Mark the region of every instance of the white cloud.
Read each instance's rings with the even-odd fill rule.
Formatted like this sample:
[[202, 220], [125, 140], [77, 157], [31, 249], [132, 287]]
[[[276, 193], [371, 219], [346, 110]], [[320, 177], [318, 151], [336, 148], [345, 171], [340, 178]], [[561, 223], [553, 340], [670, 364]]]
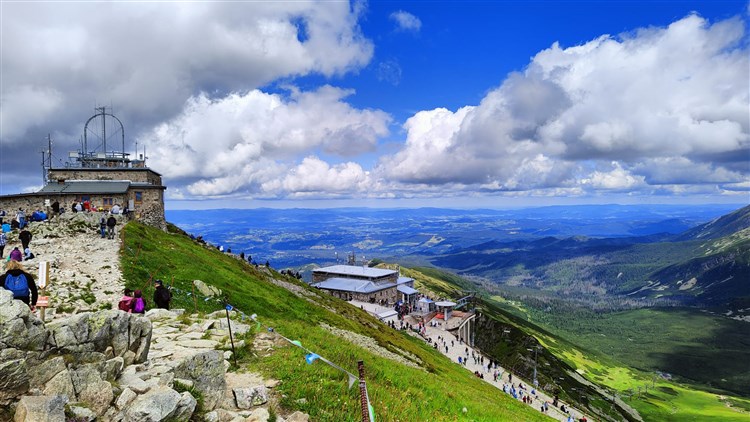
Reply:
[[571, 189], [576, 185], [587, 190], [640, 190], [652, 185], [690, 183], [736, 183], [748, 179], [750, 168], [737, 162], [737, 156], [748, 156], [750, 149], [749, 57], [742, 20], [734, 18], [711, 25], [697, 15], [690, 15], [664, 28], [647, 28], [616, 37], [604, 36], [579, 46], [563, 48], [557, 44], [535, 55], [523, 73], [512, 74], [497, 88], [488, 93], [478, 106], [462, 108], [454, 113], [444, 109], [419, 112], [406, 122], [407, 139], [404, 148], [392, 156], [381, 159], [379, 171], [387, 177], [404, 183], [453, 184], [500, 190]]
[[369, 176], [358, 163], [348, 162], [332, 166], [317, 157], [311, 156], [303, 159], [302, 163], [290, 169], [285, 178], [266, 183], [262, 186], [262, 190], [269, 194], [276, 191], [288, 192], [298, 195], [303, 195], [313, 193], [316, 197], [334, 195], [343, 193], [348, 194], [361, 192], [367, 189], [369, 185]]
[[396, 23], [397, 29], [401, 30], [419, 32], [421, 28], [422, 24], [421, 20], [413, 14], [401, 10], [394, 12], [390, 14], [390, 19]]
[[[286, 173], [297, 160], [316, 150], [341, 157], [353, 156], [374, 150], [377, 139], [387, 134], [390, 117], [381, 111], [355, 109], [341, 100], [351, 91], [325, 86], [315, 91], [307, 92], [293, 90], [289, 98], [254, 90], [244, 94], [233, 94], [225, 98], [213, 100], [203, 95], [191, 98], [180, 115], [156, 127], [139, 139], [139, 143], [147, 147], [150, 165], [174, 182], [188, 184], [188, 194], [202, 196], [242, 194], [248, 195], [265, 194], [272, 188], [279, 194], [296, 190], [323, 189], [319, 183], [325, 180], [332, 181], [331, 176], [337, 173], [338, 180], [347, 180], [362, 172], [361, 167], [352, 163], [336, 166], [323, 172], [320, 166], [325, 163], [307, 158], [287, 176]], [[299, 179], [319, 172], [326, 173], [326, 177], [304, 181]]]
[[253, 89], [280, 78], [316, 73], [328, 76], [338, 75], [364, 67], [373, 55], [373, 44], [363, 37], [358, 26], [360, 7], [352, 7], [346, 2], [193, 2], [187, 3], [109, 2], [4, 3], [1, 26], [3, 45], [3, 142], [20, 143], [42, 118], [46, 128], [64, 128], [73, 142], [77, 141], [82, 121], [90, 115], [96, 103], [113, 105], [119, 118], [132, 123], [128, 128], [131, 134], [171, 117], [180, 112], [187, 99], [202, 92], [218, 97], [234, 91]]

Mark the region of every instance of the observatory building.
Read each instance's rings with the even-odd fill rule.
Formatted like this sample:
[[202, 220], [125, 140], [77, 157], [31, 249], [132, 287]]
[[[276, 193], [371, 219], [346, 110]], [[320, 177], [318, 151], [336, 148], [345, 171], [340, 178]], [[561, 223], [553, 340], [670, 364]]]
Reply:
[[[130, 217], [164, 229], [166, 225], [164, 214], [164, 192], [166, 188], [162, 183], [161, 175], [147, 167], [144, 154], [140, 154], [139, 158], [131, 159], [130, 154], [125, 152], [124, 128], [118, 118], [108, 112], [105, 107], [96, 108], [96, 114], [88, 119], [84, 127], [82, 150], [68, 153], [68, 162], [59, 167], [53, 167], [51, 142], [42, 163], [45, 184], [39, 192], [8, 195], [0, 195], [0, 209], [10, 210], [23, 209], [28, 211], [40, 209], [49, 211], [51, 204], [56, 202], [69, 213], [73, 202], [88, 202], [99, 210], [109, 210], [116, 205], [121, 209], [127, 209]], [[107, 140], [113, 138], [121, 142], [122, 150], [107, 150]], [[97, 145], [90, 149], [89, 143]], [[90, 127], [97, 127], [95, 133]], [[95, 138], [92, 143], [88, 137]]]

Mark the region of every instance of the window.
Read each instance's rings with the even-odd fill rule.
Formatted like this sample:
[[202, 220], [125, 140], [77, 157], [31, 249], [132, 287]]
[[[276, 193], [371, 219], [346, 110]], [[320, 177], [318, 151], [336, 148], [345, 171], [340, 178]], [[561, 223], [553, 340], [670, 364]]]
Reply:
[[113, 204], [113, 198], [109, 197], [111, 198], [103, 198], [103, 207], [106, 208], [110, 208]]
[[141, 204], [143, 199], [143, 192], [137, 191], [135, 193], [134, 191], [135, 197], [135, 203], [137, 204]]

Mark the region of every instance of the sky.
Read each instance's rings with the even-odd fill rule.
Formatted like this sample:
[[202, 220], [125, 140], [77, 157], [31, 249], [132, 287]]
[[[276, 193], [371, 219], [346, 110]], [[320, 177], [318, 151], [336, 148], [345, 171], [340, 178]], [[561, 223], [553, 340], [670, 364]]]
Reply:
[[[42, 186], [41, 152], [52, 138], [53, 166], [63, 166], [70, 152], [80, 148], [85, 123], [99, 105], [108, 107], [125, 125], [126, 153], [146, 155], [147, 165], [164, 177], [167, 209], [371, 206], [438, 206], [459, 208], [602, 203], [750, 203], [750, 4], [746, 1], [401, 1], [64, 2], [16, 2], [0, 1], [0, 195], [36, 191]], [[88, 142], [89, 151], [105, 148], [93, 136]], [[108, 140], [107, 151], [121, 151], [121, 143]]]

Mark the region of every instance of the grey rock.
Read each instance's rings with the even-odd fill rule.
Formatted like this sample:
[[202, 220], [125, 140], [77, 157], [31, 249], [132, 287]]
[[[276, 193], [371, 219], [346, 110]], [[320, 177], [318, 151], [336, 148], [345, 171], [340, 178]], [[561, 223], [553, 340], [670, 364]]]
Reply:
[[145, 315], [148, 319], [152, 321], [168, 319], [174, 319], [176, 316], [176, 314], [167, 309], [155, 308], [156, 309], [151, 309], [146, 312]]
[[244, 420], [247, 422], [267, 422], [270, 417], [270, 414], [266, 408], [261, 407], [252, 411], [252, 413]]
[[120, 356], [113, 358], [106, 361], [103, 368], [104, 375], [104, 379], [108, 381], [113, 381], [117, 379], [121, 373], [124, 367], [124, 359]]
[[188, 421], [194, 412], [197, 405], [196, 399], [188, 392], [183, 392], [180, 397], [177, 407], [173, 415], [173, 418], [178, 421]]
[[11, 291], [0, 289], [0, 349], [11, 348], [23, 350], [29, 350], [40, 351], [44, 350], [48, 335], [43, 323], [32, 313], [27, 305], [19, 300], [13, 300]]
[[217, 411], [213, 411], [206, 413], [204, 416], [204, 422], [219, 422], [219, 415]]
[[0, 403], [3, 403], [10, 399], [18, 397], [26, 393], [30, 387], [30, 381], [25, 360], [19, 359], [4, 362], [0, 362]]
[[80, 367], [71, 373], [72, 381], [79, 401], [87, 405], [98, 415], [103, 415], [115, 397], [112, 391], [112, 386], [109, 382], [102, 380], [102, 374], [96, 364], [88, 364]]
[[220, 296], [221, 294], [221, 290], [215, 287], [207, 285], [207, 284], [200, 280], [193, 280], [193, 284], [203, 296], [207, 297]]
[[272, 388], [270, 389], [277, 387], [281, 382], [280, 380], [274, 379], [267, 379], [269, 380], [265, 380], [264, 385], [268, 388]]
[[128, 405], [137, 397], [137, 394], [128, 388], [124, 388], [122, 392], [117, 399], [115, 403], [116, 408], [120, 410], [124, 409]]
[[287, 422], [308, 422], [309, 420], [309, 415], [299, 411], [295, 411], [295, 412], [288, 416], [286, 419]]
[[53, 396], [57, 395], [66, 396], [69, 401], [76, 401], [76, 394], [69, 370], [63, 370], [56, 375], [50, 380], [46, 384], [42, 393], [46, 396]]
[[70, 405], [68, 408], [69, 413], [71, 413], [73, 417], [76, 422], [91, 422], [96, 420], [97, 416], [93, 411], [85, 407], [76, 405]]
[[66, 369], [64, 358], [60, 356], [57, 356], [33, 365], [28, 368], [28, 372], [30, 379], [30, 386], [33, 388], [37, 388], [41, 387], [58, 374]]
[[64, 409], [67, 399], [63, 396], [24, 396], [19, 400], [14, 417], [14, 422], [65, 422], [65, 416]]
[[181, 399], [181, 395], [172, 389], [165, 387], [162, 387], [151, 390], [146, 394], [136, 398], [125, 411], [126, 420], [130, 422], [153, 422], [162, 421], [168, 418], [174, 414]]
[[263, 384], [258, 386], [250, 387], [240, 387], [232, 390], [235, 396], [236, 404], [239, 409], [248, 409], [254, 406], [262, 405], [268, 401], [268, 390]]
[[203, 397], [203, 405], [205, 410], [213, 410], [223, 397], [226, 383], [225, 378], [225, 371], [221, 352], [216, 350], [201, 352], [187, 358], [178, 365], [174, 370], [175, 378], [179, 378], [192, 380], [197, 391], [199, 391]]

